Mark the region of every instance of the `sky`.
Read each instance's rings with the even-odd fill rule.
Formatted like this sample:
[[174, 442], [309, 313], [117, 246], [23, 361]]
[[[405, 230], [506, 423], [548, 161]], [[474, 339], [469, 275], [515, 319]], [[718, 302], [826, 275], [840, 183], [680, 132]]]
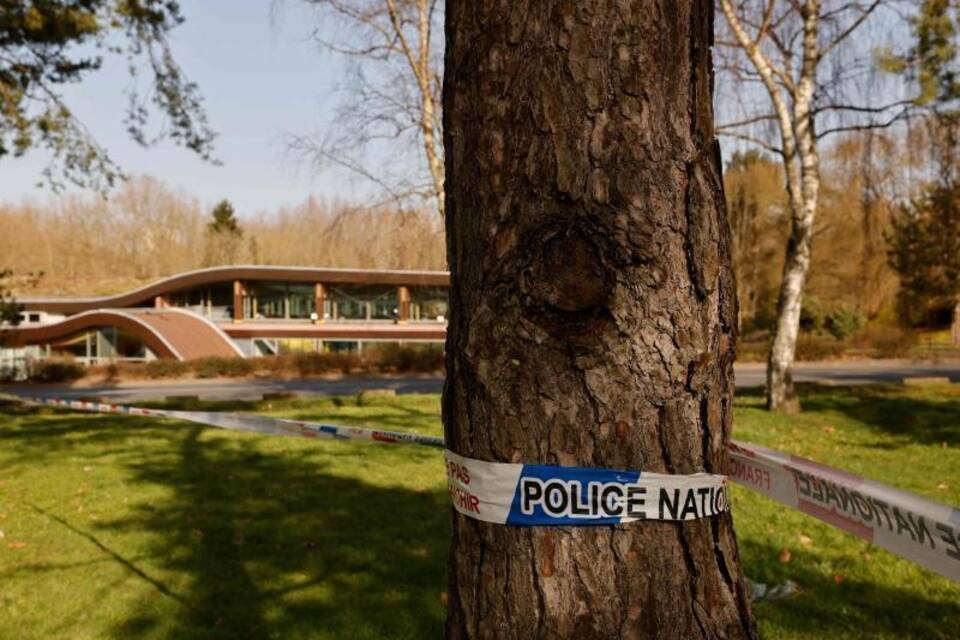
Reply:
[[[102, 69], [63, 91], [67, 103], [128, 175], [149, 174], [196, 197], [208, 206], [226, 197], [244, 214], [299, 203], [311, 195], [326, 199], [352, 199], [362, 196], [355, 185], [334, 174], [318, 174], [308, 170], [285, 150], [284, 136], [321, 130], [328, 124], [338, 100], [334, 90], [343, 79], [342, 61], [321, 49], [310, 37], [311, 31], [320, 24], [315, 13], [298, 0], [284, 0], [277, 4], [269, 0], [180, 0], [186, 22], [174, 31], [171, 39], [177, 59], [190, 78], [200, 86], [212, 128], [219, 134], [215, 151], [223, 166], [207, 164], [190, 152], [167, 141], [145, 150], [131, 140], [125, 132], [123, 121], [129, 76], [123, 59], [106, 60]], [[50, 187], [37, 185], [48, 156], [34, 150], [22, 158], [0, 158], [0, 201], [43, 200], [50, 196]]]

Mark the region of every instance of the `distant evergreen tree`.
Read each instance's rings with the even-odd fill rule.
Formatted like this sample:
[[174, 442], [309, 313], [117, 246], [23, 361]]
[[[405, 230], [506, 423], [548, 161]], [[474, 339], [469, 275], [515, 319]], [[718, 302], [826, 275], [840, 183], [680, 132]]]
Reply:
[[12, 270], [2, 270], [0, 273], [0, 325], [17, 325], [20, 321], [20, 314], [23, 309], [22, 305], [16, 302], [8, 288], [6, 282], [12, 274]]
[[234, 208], [228, 200], [224, 199], [215, 206], [211, 213], [212, 219], [207, 225], [206, 247], [204, 261], [204, 266], [215, 266], [235, 263], [239, 257], [242, 246], [243, 232], [236, 217]]
[[898, 297], [898, 308], [902, 322], [909, 326], [931, 325], [940, 326], [948, 323], [960, 298], [960, 183], [931, 187], [924, 196], [903, 207], [893, 221], [892, 232], [887, 236], [890, 264], [899, 275], [901, 287]]
[[20, 323], [23, 307], [14, 298], [8, 288], [7, 282], [13, 272], [9, 270], [0, 270], [0, 346], [4, 346], [7, 342], [7, 338], [5, 329], [11, 326], [15, 326]]

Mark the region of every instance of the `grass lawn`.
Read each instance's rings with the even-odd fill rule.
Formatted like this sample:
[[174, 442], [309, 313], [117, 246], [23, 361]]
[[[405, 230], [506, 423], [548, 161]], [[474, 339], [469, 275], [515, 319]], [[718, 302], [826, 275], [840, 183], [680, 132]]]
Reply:
[[[5, 404], [0, 415], [0, 638], [351, 638], [434, 638], [442, 633], [448, 515], [440, 450], [263, 436], [145, 418], [83, 414]], [[754, 580], [771, 584], [794, 580], [801, 592], [792, 598], [760, 603], [754, 608], [764, 638], [955, 638], [960, 628], [960, 587], [891, 554], [738, 487], [734, 493], [734, 515], [746, 573]], [[735, 431], [736, 438], [808, 456], [950, 504], [960, 504], [960, 387], [909, 389], [897, 387], [805, 388], [803, 415], [783, 418], [766, 414], [756, 393], [738, 392]], [[438, 397], [405, 396], [360, 408], [351, 400], [299, 400], [245, 405], [249, 411], [440, 434]]]

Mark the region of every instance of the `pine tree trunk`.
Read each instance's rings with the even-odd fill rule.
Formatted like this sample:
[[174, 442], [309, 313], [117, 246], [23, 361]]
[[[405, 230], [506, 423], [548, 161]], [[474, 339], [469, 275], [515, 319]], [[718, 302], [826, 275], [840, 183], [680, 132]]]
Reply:
[[[678, 474], [727, 471], [726, 443], [730, 435], [736, 307], [729, 237], [712, 113], [712, 1], [448, 1], [446, 12], [447, 41], [444, 94], [448, 254], [453, 279], [443, 410], [447, 444], [455, 453], [482, 460], [635, 469]], [[730, 515], [677, 523], [654, 521], [609, 527], [513, 527], [476, 521], [453, 513], [448, 638], [755, 638]]]

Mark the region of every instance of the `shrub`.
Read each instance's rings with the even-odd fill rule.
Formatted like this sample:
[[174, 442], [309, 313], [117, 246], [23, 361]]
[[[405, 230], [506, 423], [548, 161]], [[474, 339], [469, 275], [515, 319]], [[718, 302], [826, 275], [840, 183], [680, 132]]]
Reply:
[[817, 361], [837, 358], [843, 355], [845, 351], [845, 345], [835, 340], [827, 338], [827, 339], [807, 334], [802, 334], [797, 338], [796, 349], [796, 360], [801, 361]]
[[387, 344], [378, 348], [375, 353], [377, 362], [382, 370], [393, 370], [399, 372], [432, 372], [444, 369], [445, 359], [443, 347], [438, 345], [409, 345]]
[[28, 361], [27, 368], [27, 381], [39, 383], [57, 383], [70, 382], [83, 377], [87, 371], [83, 366], [74, 362], [55, 360]]
[[294, 357], [293, 365], [300, 376], [316, 375], [333, 372], [341, 372], [347, 375], [354, 370], [362, 368], [370, 362], [354, 352], [333, 352], [329, 353], [315, 352], [297, 353]]
[[316, 375], [328, 372], [333, 368], [329, 358], [329, 354], [314, 352], [306, 352], [304, 353], [298, 353], [293, 356], [293, 366], [300, 376]]
[[864, 315], [858, 311], [846, 308], [839, 308], [828, 315], [826, 319], [825, 325], [830, 334], [834, 336], [837, 340], [844, 340], [862, 331], [866, 325], [866, 319]]
[[764, 362], [768, 355], [770, 344], [768, 339], [763, 341], [741, 341], [737, 346], [737, 350], [736, 354], [738, 362]]
[[190, 364], [176, 360], [162, 359], [149, 361], [145, 367], [145, 372], [148, 378], [153, 379], [183, 377], [190, 371]]
[[360, 354], [353, 352], [334, 352], [336, 353], [324, 354], [330, 357], [333, 369], [343, 373], [348, 374], [357, 369], [364, 368], [369, 363]]
[[822, 305], [818, 298], [811, 296], [807, 296], [803, 301], [801, 309], [800, 320], [800, 327], [805, 330], [813, 332], [818, 331], [823, 327], [826, 319], [826, 315]]
[[0, 367], [0, 384], [4, 384], [16, 382], [22, 380], [20, 373], [16, 367]]
[[231, 377], [243, 377], [252, 374], [256, 368], [256, 364], [251, 360], [240, 358], [225, 358], [212, 356], [195, 360], [190, 363], [196, 376], [200, 378]]
[[872, 322], [850, 342], [854, 345], [873, 357], [888, 358], [909, 357], [916, 344], [917, 338], [915, 332], [901, 329], [895, 326]]
[[275, 375], [285, 374], [296, 370], [296, 362], [295, 358], [289, 354], [280, 354], [282, 355], [257, 357], [250, 360], [256, 371], [265, 371], [270, 374]]

